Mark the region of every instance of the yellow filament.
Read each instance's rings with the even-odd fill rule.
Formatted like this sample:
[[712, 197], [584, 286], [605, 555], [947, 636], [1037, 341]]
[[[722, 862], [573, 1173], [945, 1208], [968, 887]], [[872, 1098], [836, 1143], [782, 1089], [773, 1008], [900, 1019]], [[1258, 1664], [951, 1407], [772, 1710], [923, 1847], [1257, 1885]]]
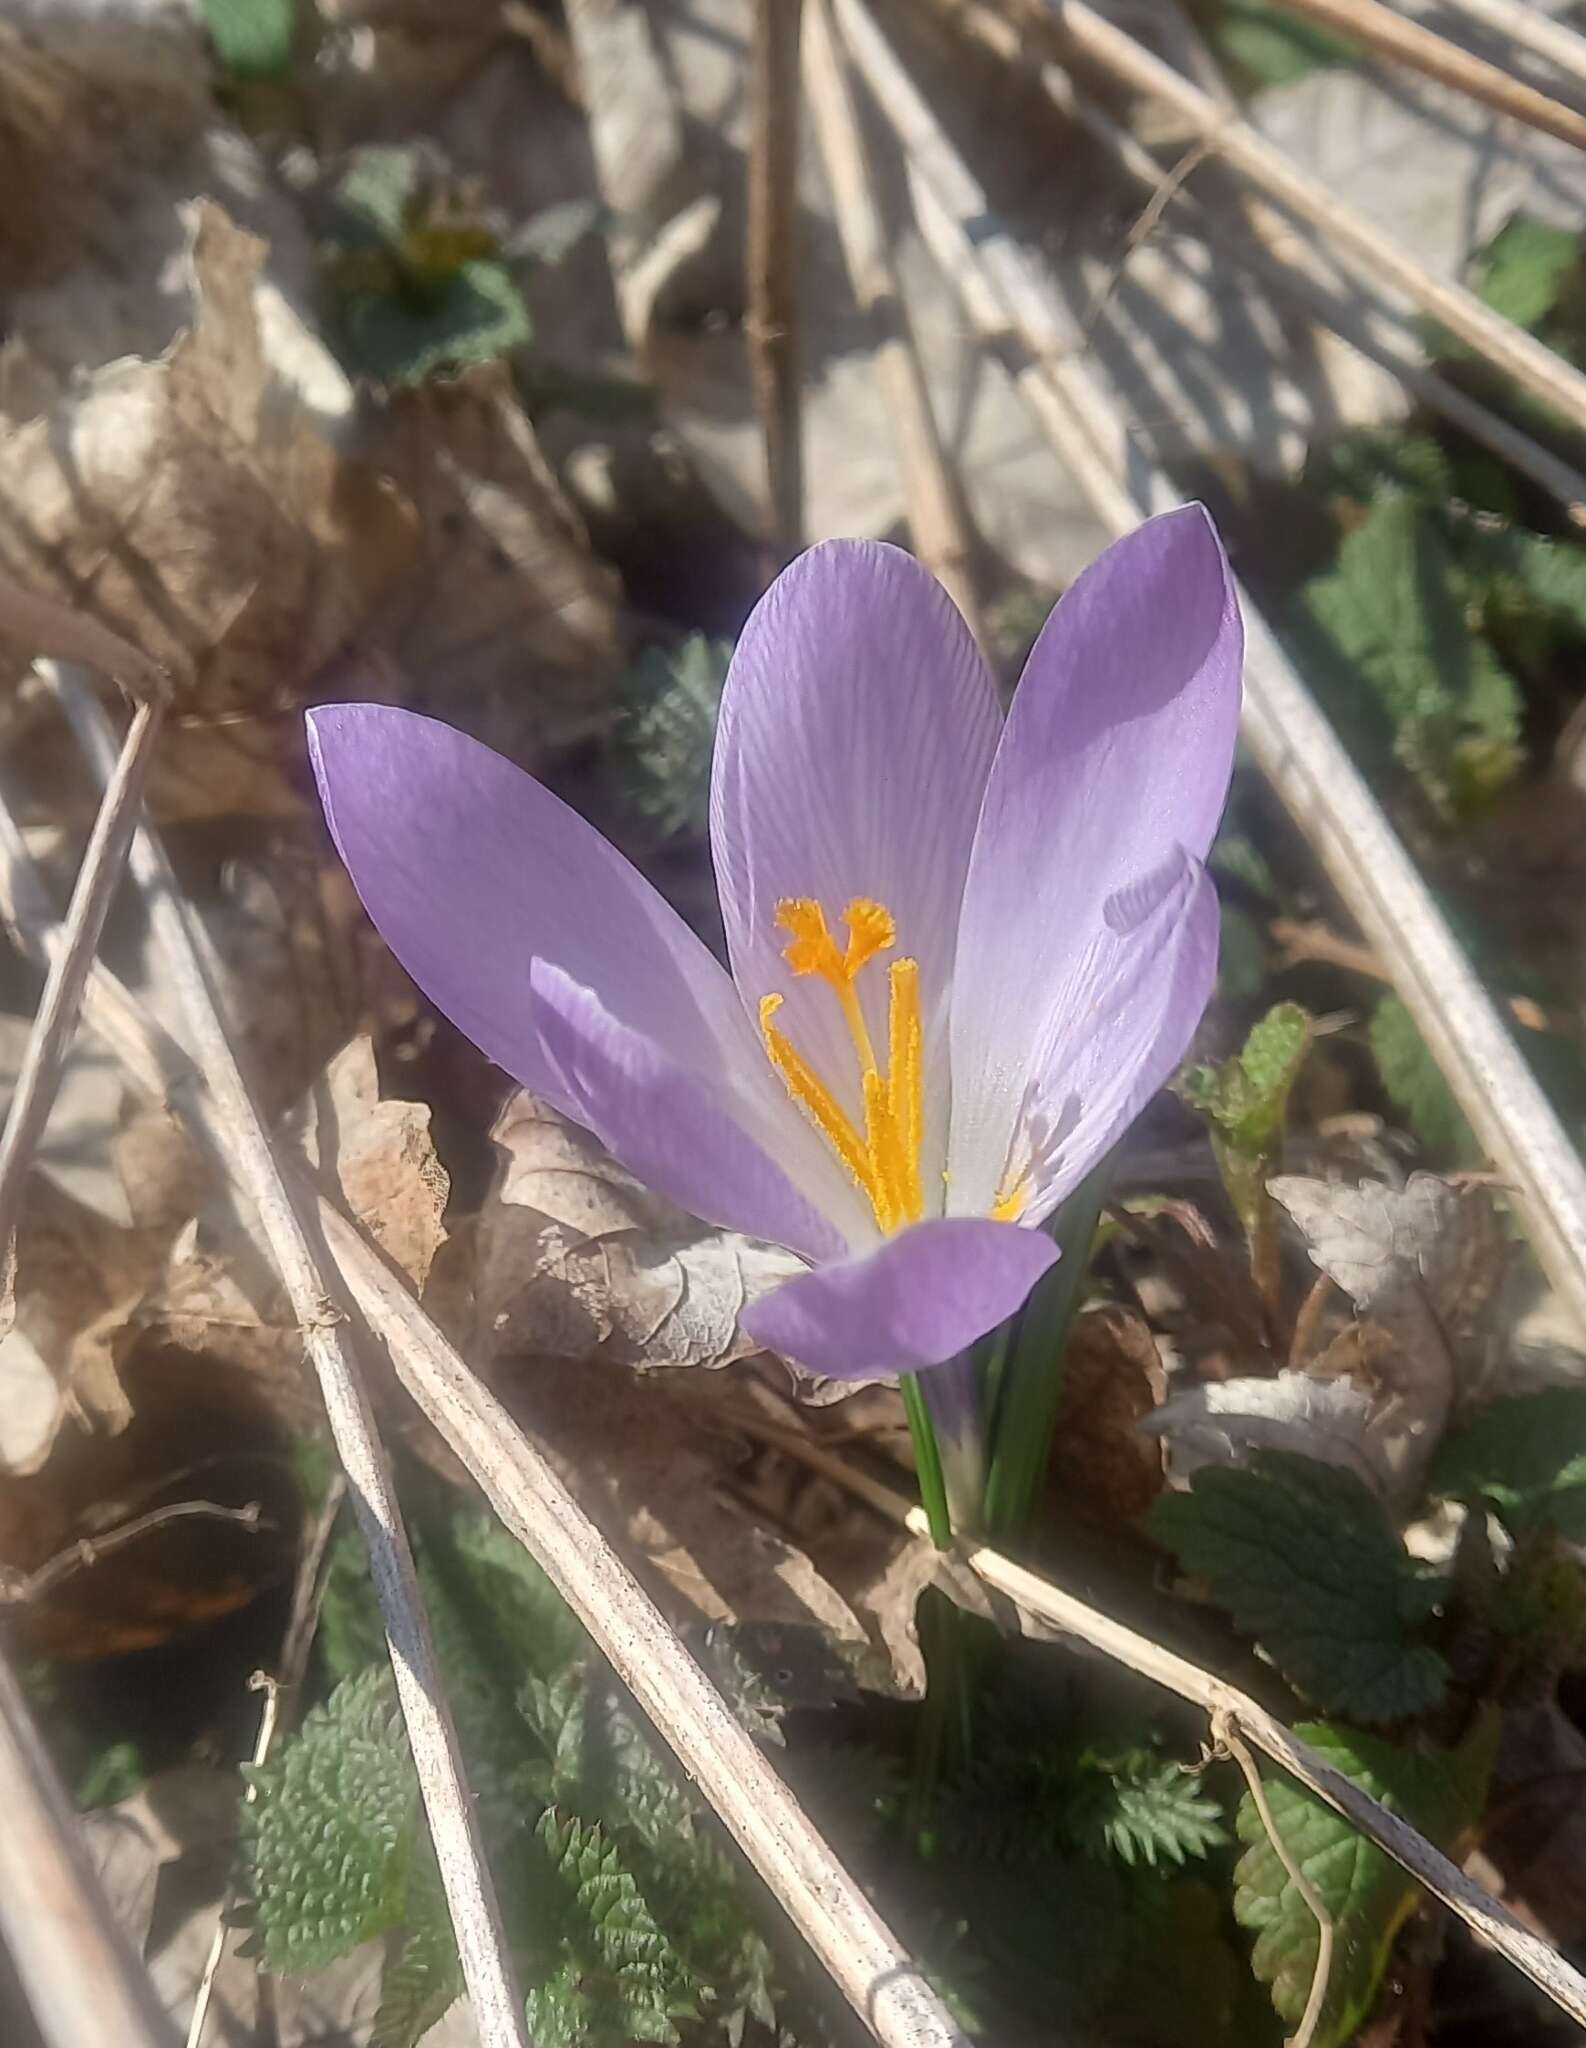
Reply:
[[908, 1166], [906, 1196], [913, 1218], [924, 1211], [919, 1159], [923, 1135], [923, 1023], [920, 1005], [918, 963], [909, 957], [894, 962], [890, 968], [889, 1075], [892, 1119], [901, 1153]]
[[819, 1077], [771, 1020], [784, 1001], [779, 994], [767, 994], [760, 1003], [760, 1022], [769, 1058], [794, 1100], [806, 1112], [875, 1207], [876, 1197], [873, 1170], [867, 1147], [848, 1118]]
[[858, 1059], [864, 1112], [863, 1136], [819, 1076], [772, 1021], [783, 998], [768, 994], [760, 1005], [760, 1022], [770, 1060], [794, 1099], [815, 1124], [871, 1204], [879, 1227], [888, 1234], [921, 1217], [924, 1207], [919, 1161], [923, 1130], [923, 1034], [917, 961], [895, 960], [889, 971], [890, 998], [887, 1071], [880, 1069], [855, 983], [862, 968], [896, 943], [896, 923], [885, 907], [871, 899], [855, 898], [843, 913], [849, 939], [845, 950], [838, 949], [818, 900], [786, 899], [777, 906], [777, 923], [790, 935], [784, 953], [794, 974], [824, 979], [838, 1000]]

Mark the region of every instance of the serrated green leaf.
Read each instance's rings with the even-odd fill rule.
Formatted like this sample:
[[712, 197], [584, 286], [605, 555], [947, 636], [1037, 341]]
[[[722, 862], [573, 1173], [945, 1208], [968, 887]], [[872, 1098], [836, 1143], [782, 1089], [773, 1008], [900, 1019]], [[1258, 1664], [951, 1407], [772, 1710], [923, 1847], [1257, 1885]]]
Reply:
[[530, 2030], [536, 2039], [563, 2039], [562, 2029], [576, 2021], [582, 2032], [573, 2038], [592, 2044], [633, 2040], [675, 2042], [675, 2018], [693, 2010], [693, 1984], [683, 1961], [658, 1924], [618, 1848], [602, 1828], [548, 1808], [535, 1831], [560, 1900], [559, 1937], [552, 1966], [543, 1971], [529, 1998]]
[[1434, 1458], [1429, 1479], [1430, 1490], [1447, 1497], [1487, 1502], [1514, 1535], [1548, 1527], [1571, 1542], [1586, 1542], [1586, 1389], [1569, 1385], [1495, 1399], [1443, 1442]]
[[363, 1940], [401, 1924], [417, 1838], [419, 1797], [393, 1681], [388, 1667], [370, 1670], [342, 1683], [323, 1706], [312, 1710], [276, 1759], [245, 1774], [255, 1789], [255, 1800], [241, 1809], [241, 1892], [258, 1947], [270, 1969], [289, 1974], [310, 1972], [348, 1953]]
[[1147, 1751], [1136, 1751], [1117, 1758], [1086, 1757], [1068, 1824], [1079, 1847], [1098, 1857], [1114, 1856], [1130, 1869], [1141, 1863], [1155, 1869], [1160, 1862], [1181, 1865], [1226, 1841], [1220, 1804], [1203, 1793], [1198, 1772]]
[[1345, 499], [1366, 507], [1384, 492], [1400, 492], [1441, 510], [1454, 494], [1454, 471], [1448, 456], [1431, 435], [1407, 433], [1400, 429], [1373, 428], [1346, 434], [1330, 444], [1307, 470], [1307, 479], [1326, 496]]
[[705, 831], [711, 761], [721, 695], [732, 645], [694, 633], [673, 650], [646, 649], [619, 684], [621, 712], [613, 749], [613, 763], [625, 801], [664, 838]]
[[1475, 279], [1476, 289], [1486, 304], [1505, 318], [1532, 332], [1539, 331], [1558, 308], [1579, 260], [1580, 244], [1576, 232], [1520, 213], [1510, 220], [1494, 237], [1480, 258]]
[[225, 71], [240, 79], [278, 78], [291, 68], [296, 26], [296, 0], [201, 0], [203, 17], [218, 62]]
[[1188, 1571], [1205, 1580], [1240, 1629], [1258, 1641], [1290, 1681], [1318, 1706], [1368, 1721], [1392, 1721], [1427, 1711], [1444, 1696], [1448, 1674], [1442, 1655], [1416, 1636], [1439, 1590], [1410, 1559], [1381, 1502], [1353, 1472], [1287, 1452], [1258, 1453], [1246, 1467], [1204, 1467], [1194, 1475], [1190, 1491], [1161, 1496], [1151, 1513], [1150, 1528]]
[[1471, 1129], [1407, 1007], [1396, 994], [1382, 998], [1374, 1011], [1369, 1031], [1371, 1050], [1387, 1094], [1428, 1151], [1441, 1158], [1465, 1161], [1479, 1156], [1479, 1148]]
[[412, 2048], [444, 2015], [464, 1992], [464, 1978], [435, 1857], [426, 1842], [410, 1879], [405, 1910], [405, 1937], [400, 1947], [390, 1954], [382, 1974], [380, 2003], [370, 2032], [370, 2048]]
[[1494, 793], [1519, 771], [1522, 704], [1518, 686], [1485, 640], [1471, 628], [1472, 591], [1438, 520], [1426, 505], [1400, 491], [1376, 496], [1365, 520], [1345, 537], [1334, 568], [1306, 584], [1301, 603], [1326, 643], [1336, 673], [1334, 686], [1357, 700], [1366, 692], [1386, 720], [1398, 754], [1435, 806], [1450, 814]]
[[1184, 1080], [1184, 1096], [1209, 1119], [1217, 1166], [1258, 1265], [1271, 1229], [1270, 1206], [1265, 1187], [1280, 1147], [1289, 1097], [1311, 1044], [1311, 1019], [1297, 1003], [1279, 1003], [1253, 1026], [1240, 1052], [1220, 1066], [1195, 1068]]
[[[1417, 1886], [1383, 1852], [1354, 1832], [1347, 1821], [1291, 1780], [1275, 1775], [1266, 1778], [1267, 1799], [1282, 1840], [1327, 1907], [1334, 1924], [1334, 1952], [1328, 1992], [1313, 2048], [1342, 2048], [1371, 2009], [1399, 1927], [1420, 1896]], [[1302, 1725], [1295, 1731], [1333, 1766], [1446, 1849], [1479, 1812], [1492, 1757], [1489, 1730], [1461, 1751], [1414, 1750], [1324, 1724]], [[1255, 1975], [1270, 1986], [1275, 2009], [1288, 2024], [1298, 2020], [1309, 1996], [1319, 1946], [1317, 1926], [1247, 1795], [1238, 1810], [1237, 1835], [1249, 1845], [1235, 1872], [1234, 1915], [1258, 1936], [1251, 1960]]]

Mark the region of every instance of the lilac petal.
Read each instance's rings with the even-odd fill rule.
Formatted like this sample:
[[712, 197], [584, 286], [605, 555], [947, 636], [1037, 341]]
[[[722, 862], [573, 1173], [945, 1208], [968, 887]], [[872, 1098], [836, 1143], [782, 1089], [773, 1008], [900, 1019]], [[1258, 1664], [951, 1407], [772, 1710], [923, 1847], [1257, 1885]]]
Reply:
[[[984, 1194], [984, 1173], [999, 1127], [1007, 1136], [1031, 1081], [1054, 1092], [1062, 1109], [1080, 1077], [1060, 1071], [1088, 1045], [1106, 1055], [1098, 1062], [1130, 1086], [1117, 1033], [1131, 1022], [1109, 996], [1109, 979], [1144, 959], [1114, 925], [1136, 917], [1161, 953], [1165, 933], [1142, 890], [1183, 888], [1186, 856], [1193, 869], [1205, 856], [1226, 798], [1238, 725], [1243, 636], [1232, 584], [1216, 531], [1202, 508], [1193, 505], [1152, 520], [1103, 554], [1061, 599], [1030, 657], [990, 777], [964, 897], [951, 1028], [954, 1089], [948, 1203], [953, 1213], [969, 1213]], [[1164, 1045], [1184, 1021], [1177, 1010], [1159, 1029]]]
[[369, 915], [400, 962], [438, 1009], [511, 1076], [576, 1119], [580, 1111], [545, 1052], [533, 1016], [532, 974], [536, 960], [553, 962], [578, 984], [600, 990], [614, 1015], [697, 1082], [719, 1094], [730, 1086], [733, 1117], [784, 1166], [806, 1200], [836, 1219], [845, 1237], [863, 1241], [871, 1226], [867, 1207], [777, 1082], [727, 975], [700, 940], [615, 850], [551, 792], [489, 749], [437, 721], [381, 706], [354, 704], [322, 707], [308, 714], [310, 751], [330, 829]]
[[733, 1119], [729, 1090], [705, 1085], [644, 1036], [615, 1018], [595, 993], [546, 961], [535, 961], [532, 971], [533, 1013], [543, 1051], [570, 1113], [640, 1180], [704, 1220], [785, 1246], [811, 1259], [840, 1257], [847, 1247], [835, 1227], [806, 1202], [783, 1171]]
[[[852, 1115], [861, 1116], [858, 1064], [832, 991], [813, 977], [795, 979], [783, 955], [788, 936], [775, 923], [782, 899], [817, 898], [833, 925], [855, 896], [878, 900], [897, 920], [896, 954], [919, 960], [926, 1047], [926, 1185], [940, 1187], [948, 1083], [945, 1013], [962, 894], [977, 818], [1002, 720], [993, 681], [961, 617], [941, 587], [908, 554], [876, 542], [828, 542], [805, 553], [773, 584], [745, 626], [726, 682], [716, 743], [711, 801], [712, 846], [733, 971], [751, 1012], [769, 991], [786, 996], [778, 1022]], [[887, 1046], [887, 973], [879, 960], [857, 983], [877, 1049]]]
[[754, 1303], [740, 1318], [741, 1327], [754, 1339], [809, 1370], [839, 1379], [916, 1371], [944, 1363], [1015, 1311], [1058, 1256], [1058, 1248], [1042, 1233], [984, 1219], [937, 1219], [919, 1223], [884, 1241], [875, 1251], [800, 1275]]

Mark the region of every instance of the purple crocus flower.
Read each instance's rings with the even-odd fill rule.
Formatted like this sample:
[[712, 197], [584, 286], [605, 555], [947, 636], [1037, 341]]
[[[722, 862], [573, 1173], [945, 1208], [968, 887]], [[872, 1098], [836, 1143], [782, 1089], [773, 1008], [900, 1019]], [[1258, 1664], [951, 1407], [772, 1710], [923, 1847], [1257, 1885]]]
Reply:
[[844, 1377], [910, 1372], [946, 1361], [1018, 1308], [1058, 1251], [1039, 1225], [1119, 1137], [1184, 1054], [1214, 981], [1219, 916], [1203, 862], [1227, 794], [1238, 717], [1243, 633], [1222, 548], [1205, 510], [1193, 505], [1153, 520], [1103, 554], [1069, 589], [1039, 637], [1006, 720], [987, 666], [947, 594], [903, 551], [870, 542], [826, 542], [801, 555], [771, 587], [745, 626], [725, 686], [714, 760], [709, 823], [732, 975], [623, 858], [551, 792], [488, 749], [427, 717], [356, 703], [311, 713], [310, 747], [331, 832], [370, 915], [399, 960], [442, 1013], [519, 1082], [589, 1130], [636, 1176], [705, 1220], [790, 1248], [810, 1265], [744, 1313], [750, 1335], [815, 1372]]

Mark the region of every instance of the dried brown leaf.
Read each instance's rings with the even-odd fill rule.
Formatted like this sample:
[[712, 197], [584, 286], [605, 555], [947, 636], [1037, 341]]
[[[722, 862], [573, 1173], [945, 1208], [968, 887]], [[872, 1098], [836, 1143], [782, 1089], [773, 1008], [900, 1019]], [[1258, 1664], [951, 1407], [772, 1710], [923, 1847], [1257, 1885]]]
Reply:
[[313, 1166], [319, 1168], [328, 1155], [336, 1183], [349, 1210], [406, 1275], [416, 1291], [422, 1290], [445, 1233], [443, 1218], [449, 1194], [449, 1179], [438, 1161], [430, 1134], [431, 1111], [426, 1104], [382, 1098], [372, 1042], [366, 1035], [353, 1041], [332, 1061], [310, 1098], [298, 1139]]
[[509, 1100], [491, 1135], [503, 1154], [497, 1182], [479, 1221], [475, 1321], [483, 1355], [589, 1356], [596, 1353], [620, 1363], [645, 1368], [727, 1365], [759, 1349], [737, 1328], [740, 1310], [761, 1293], [803, 1268], [788, 1252], [697, 1222], [634, 1180], [589, 1137], [524, 1092]]
[[456, 378], [394, 393], [372, 425], [370, 454], [416, 509], [420, 541], [411, 571], [390, 594], [370, 638], [401, 678], [399, 692], [461, 720], [496, 747], [531, 766], [553, 748], [589, 734], [603, 723], [620, 660], [616, 577], [597, 560], [540, 451], [503, 365], [485, 365]]
[[159, 359], [111, 361], [0, 443], [0, 564], [22, 584], [72, 603], [174, 671], [184, 712], [207, 718], [280, 709], [362, 621], [407, 560], [412, 519], [392, 487], [333, 448], [302, 398], [278, 377], [266, 352], [255, 293], [267, 248], [209, 201], [188, 207], [185, 270], [193, 307], [191, 328]]

